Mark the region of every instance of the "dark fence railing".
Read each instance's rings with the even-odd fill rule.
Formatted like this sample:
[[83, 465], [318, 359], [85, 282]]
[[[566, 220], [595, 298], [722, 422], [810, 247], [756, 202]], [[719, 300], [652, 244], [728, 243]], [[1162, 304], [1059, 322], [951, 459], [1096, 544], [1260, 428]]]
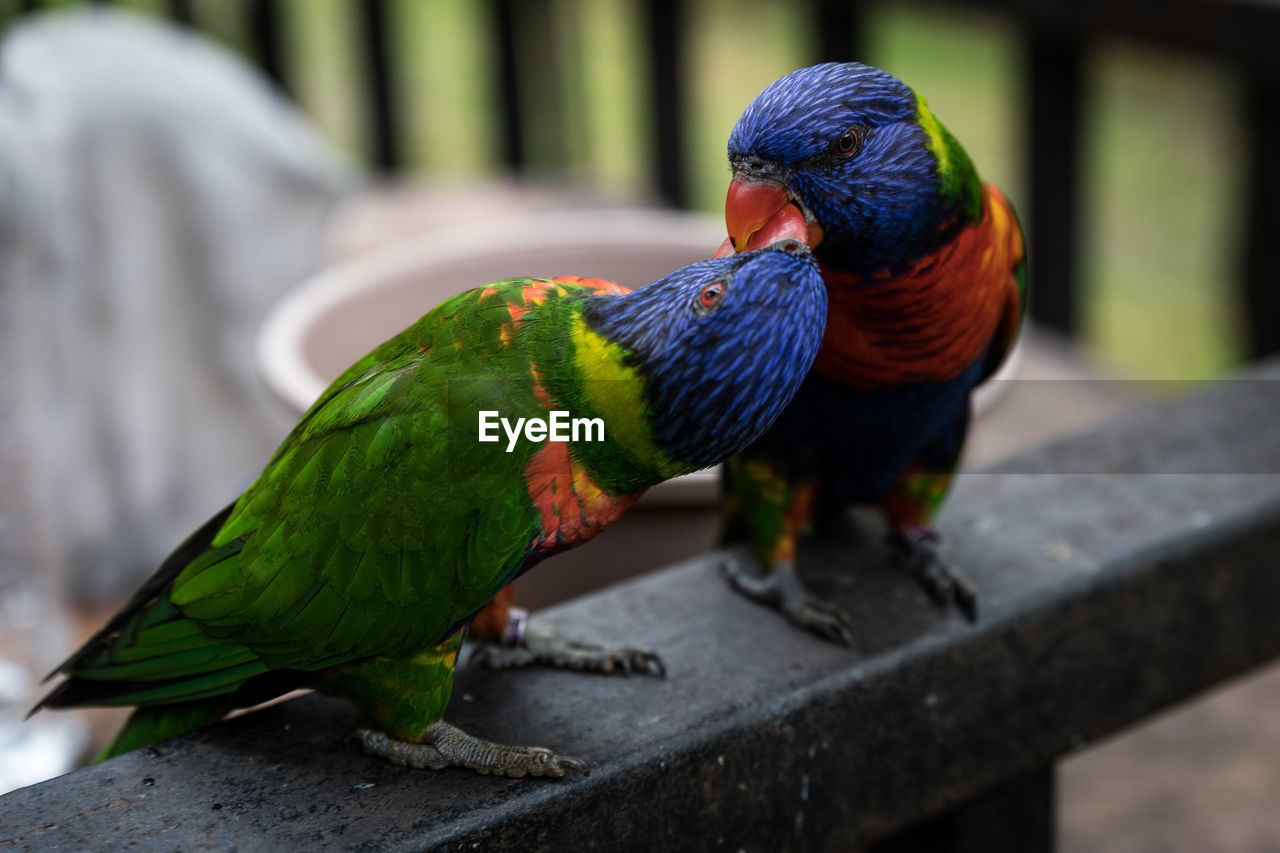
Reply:
[[[280, 8], [278, 0], [250, 0], [247, 6], [248, 24], [247, 30], [250, 35], [256, 61], [266, 75], [272, 79], [283, 91], [290, 91], [286, 72], [287, 54], [283, 36]], [[189, 5], [184, 2], [188, 7], [185, 11], [190, 26], [195, 24]], [[171, 15], [177, 20], [177, 10], [171, 8]], [[375, 4], [362, 2], [356, 5], [362, 7]]]
[[1024, 32], [1028, 84], [1023, 95], [1029, 153], [1026, 165], [1032, 202], [1028, 223], [1033, 291], [1031, 314], [1042, 324], [1071, 333], [1079, 327], [1078, 271], [1081, 170], [1085, 54], [1090, 44], [1100, 36], [1115, 35], [1152, 42], [1205, 55], [1235, 71], [1245, 94], [1242, 120], [1251, 155], [1244, 171], [1246, 191], [1238, 270], [1224, 270], [1224, 279], [1242, 282], [1238, 298], [1247, 336], [1245, 353], [1254, 358], [1280, 351], [1280, 244], [1276, 237], [1280, 216], [1273, 199], [1280, 197], [1280, 137], [1276, 133], [1280, 108], [1280, 4], [1242, 0], [1173, 0], [1155, 5], [1139, 0], [950, 0], [955, 4], [999, 12], [1017, 22]]
[[[386, 0], [365, 0], [354, 7], [358, 17], [361, 50], [367, 91], [368, 126], [370, 130], [370, 160], [379, 169], [385, 172], [393, 171], [401, 166], [403, 149], [393, 59], [391, 54], [389, 9]], [[265, 4], [272, 4], [275, 0], [259, 0]]]
[[519, 94], [520, 77], [516, 62], [518, 46], [517, 34], [516, 7], [518, 0], [491, 0], [494, 34], [493, 41], [497, 56], [498, 102], [503, 125], [501, 157], [503, 165], [514, 172], [523, 168], [526, 158], [523, 112]]
[[[1025, 80], [1022, 115], [1026, 117], [1026, 168], [1031, 199], [1027, 216], [1034, 286], [1030, 313], [1039, 323], [1073, 335], [1080, 326], [1079, 278], [1084, 77], [1086, 50], [1099, 36], [1118, 34], [1206, 54], [1236, 71], [1245, 94], [1243, 120], [1250, 145], [1241, 234], [1238, 303], [1245, 321], [1246, 353], [1254, 358], [1280, 350], [1280, 291], [1275, 282], [1280, 265], [1280, 212], [1273, 200], [1280, 197], [1280, 50], [1280, 5], [1232, 0], [1172, 0], [1155, 9], [1140, 0], [947, 0], [950, 4], [997, 12], [1018, 24], [1023, 32]], [[641, 6], [650, 97], [653, 192], [668, 205], [687, 206], [690, 195], [685, 153], [687, 72], [683, 37], [689, 0], [636, 0]], [[531, 126], [547, 127], [548, 118], [528, 106], [536, 88], [556, 83], [554, 74], [530, 72], [530, 56], [551, 56], [545, 25], [551, 5], [543, 0], [489, 0], [502, 166], [517, 175], [530, 167]], [[395, 31], [395, 4], [380, 0], [351, 0], [352, 13], [358, 28], [369, 162], [379, 171], [392, 174], [407, 166], [398, 76], [404, 64], [397, 62], [389, 35]], [[809, 0], [817, 59], [848, 59], [861, 55], [860, 31], [867, 4], [859, 0]], [[281, 0], [245, 0], [245, 27], [254, 60], [287, 92], [289, 85]], [[192, 0], [166, 0], [165, 8], [171, 20], [200, 27]], [[25, 12], [47, 5], [35, 0], [17, 0], [17, 10]]]
[[682, 147], [685, 136], [683, 94], [686, 90], [685, 61], [681, 36], [684, 31], [684, 0], [645, 0], [646, 14], [648, 26], [652, 108], [655, 135], [653, 145], [657, 169], [657, 189], [661, 197], [674, 206], [687, 206], [688, 184], [683, 165]]

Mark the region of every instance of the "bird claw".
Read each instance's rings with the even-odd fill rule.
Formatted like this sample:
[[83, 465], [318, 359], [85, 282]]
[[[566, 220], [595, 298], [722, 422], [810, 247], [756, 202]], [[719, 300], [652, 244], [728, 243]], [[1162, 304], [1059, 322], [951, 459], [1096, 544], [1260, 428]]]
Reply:
[[799, 604], [785, 603], [781, 608], [781, 612], [794, 623], [828, 640], [839, 643], [847, 647], [852, 647], [853, 643], [852, 627], [850, 618], [843, 608], [810, 598]]
[[721, 562], [721, 573], [732, 588], [755, 602], [776, 608], [794, 624], [830, 641], [853, 646], [852, 620], [842, 607], [816, 598], [809, 593], [800, 580], [792, 563], [777, 564], [769, 574], [761, 576], [748, 573], [737, 559], [730, 557]]
[[558, 755], [545, 748], [504, 745], [478, 738], [442, 721], [436, 721], [424, 731], [421, 742], [413, 743], [394, 739], [384, 733], [365, 729], [356, 730], [355, 736], [367, 754], [384, 758], [394, 764], [419, 769], [439, 770], [452, 766], [463, 767], [484, 775], [498, 775], [518, 778], [528, 776], [563, 777], [568, 769], [586, 776], [590, 774], [586, 763], [576, 758]]
[[624, 646], [612, 646], [580, 642], [565, 637], [553, 630], [531, 627], [517, 646], [501, 646], [491, 643], [480, 646], [473, 654], [472, 661], [482, 663], [490, 669], [507, 669], [539, 664], [558, 668], [607, 674], [617, 673], [627, 675], [634, 673], [666, 677], [666, 667], [660, 656], [649, 650]]
[[927, 529], [913, 529], [898, 535], [895, 539], [895, 566], [909, 575], [923, 588], [933, 602], [944, 609], [954, 604], [971, 624], [978, 619], [978, 607], [976, 586], [959, 569], [950, 563], [943, 553], [944, 548], [937, 534]]

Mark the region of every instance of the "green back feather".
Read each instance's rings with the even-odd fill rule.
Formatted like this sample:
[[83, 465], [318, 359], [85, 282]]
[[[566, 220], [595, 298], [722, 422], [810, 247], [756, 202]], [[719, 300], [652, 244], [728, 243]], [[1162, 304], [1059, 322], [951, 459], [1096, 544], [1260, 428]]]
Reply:
[[512, 335], [513, 306], [521, 312], [528, 280], [514, 280], [459, 294], [343, 372], [301, 420], [256, 480], [231, 508], [176, 551], [122, 613], [60, 669], [71, 676], [43, 705], [176, 703], [235, 692], [274, 668], [312, 671], [372, 656], [409, 657], [424, 652], [483, 605], [525, 565], [542, 532], [540, 515], [525, 490], [524, 470], [539, 445], [522, 440], [510, 454], [504, 444], [477, 443], [477, 409], [496, 409], [509, 418], [546, 415], [535, 390], [530, 364], [558, 364], [573, 347], [570, 328], [590, 285], [551, 284], [544, 306]]

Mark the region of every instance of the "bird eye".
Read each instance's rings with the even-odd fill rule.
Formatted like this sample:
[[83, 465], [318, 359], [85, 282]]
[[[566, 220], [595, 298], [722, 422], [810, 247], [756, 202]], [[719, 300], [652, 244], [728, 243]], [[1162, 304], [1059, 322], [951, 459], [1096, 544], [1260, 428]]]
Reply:
[[722, 299], [725, 289], [725, 284], [722, 282], [712, 282], [705, 286], [698, 294], [696, 306], [699, 314], [704, 314], [716, 306]]
[[855, 153], [858, 148], [860, 140], [859, 134], [855, 128], [849, 128], [836, 140], [835, 149], [837, 154], [842, 157], [848, 157]]

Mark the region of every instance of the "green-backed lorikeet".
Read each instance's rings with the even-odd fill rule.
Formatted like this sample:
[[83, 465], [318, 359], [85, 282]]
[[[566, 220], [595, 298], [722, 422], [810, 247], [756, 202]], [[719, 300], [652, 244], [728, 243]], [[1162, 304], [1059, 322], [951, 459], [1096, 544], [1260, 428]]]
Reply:
[[589, 540], [621, 515], [649, 485], [717, 463], [758, 437], [792, 398], [821, 343], [826, 298], [815, 263], [804, 245], [790, 241], [768, 250], [694, 264], [633, 292], [597, 279], [524, 279], [499, 282], [453, 296], [343, 373], [301, 419], [253, 485], [175, 550], [125, 607], [57, 670], [68, 676], [40, 706], [138, 705], [103, 758], [178, 734], [300, 686], [351, 699], [380, 730], [359, 733], [366, 750], [400, 763], [437, 769], [455, 764], [486, 773], [559, 776], [582, 763], [542, 749], [492, 745], [442, 722], [463, 632], [478, 611], [514, 578], [548, 556]]
[[859, 63], [829, 63], [794, 71], [768, 86], [743, 112], [727, 144], [733, 175], [725, 204], [729, 236], [718, 255], [753, 249], [787, 237], [806, 241], [820, 263], [830, 305], [820, 354], [792, 405], [761, 440], [725, 464], [726, 538], [749, 542], [764, 574], [748, 572], [735, 560], [725, 566], [733, 587], [784, 612], [792, 621], [831, 639], [851, 642], [846, 612], [808, 594], [795, 573], [796, 540], [818, 520], [838, 516], [857, 503], [881, 509], [899, 562], [941, 603], [956, 602], [971, 619], [977, 614], [973, 588], [945, 561], [930, 523], [948, 489], [969, 427], [971, 390], [996, 371], [1010, 350], [1019, 329], [1026, 299], [1026, 262], [1023, 238], [1014, 211], [996, 186], [982, 183], [966, 152], [913, 90], [885, 71]]

